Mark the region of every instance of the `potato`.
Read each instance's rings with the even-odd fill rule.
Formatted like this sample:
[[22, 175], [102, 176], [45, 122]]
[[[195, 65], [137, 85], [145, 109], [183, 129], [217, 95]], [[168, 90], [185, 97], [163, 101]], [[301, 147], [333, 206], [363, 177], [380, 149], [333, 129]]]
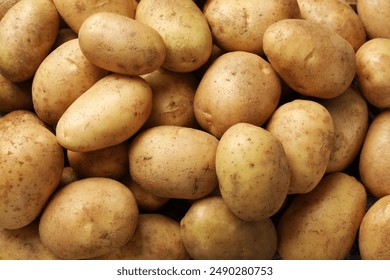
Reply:
[[300, 11], [296, 0], [281, 0], [277, 1], [259, 0], [244, 1], [226, 0], [207, 0], [203, 8], [203, 11], [210, 26], [215, 43], [224, 50], [229, 51], [245, 51], [262, 55], [264, 54], [263, 47], [263, 35], [266, 29], [269, 25], [282, 19], [291, 18], [300, 18]]
[[92, 258], [112, 252], [126, 244], [133, 235], [137, 225], [139, 212], [134, 198], [130, 190], [118, 181], [112, 179], [95, 177], [78, 180], [60, 189], [51, 199], [42, 214], [39, 224], [39, 235], [44, 245], [48, 248], [57, 256], [64, 259], [79, 259]]
[[12, 126], [15, 127], [19, 125], [25, 124], [27, 125], [31, 124], [35, 124], [43, 126], [47, 128], [48, 128], [44, 122], [38, 118], [38, 117], [34, 112], [27, 110], [15, 110], [4, 115], [1, 119], [2, 125], [3, 125], [3, 129], [7, 129]]
[[158, 32], [147, 25], [128, 17], [114, 13], [100, 12], [92, 15], [85, 20], [79, 30], [79, 39], [80, 47], [84, 55], [94, 64], [104, 69], [117, 73], [129, 75], [139, 75], [146, 74], [158, 69], [164, 61], [166, 56], [166, 47], [162, 38]]
[[1, 134], [0, 141], [0, 228], [7, 229], [16, 229], [24, 227], [36, 219], [41, 212], [60, 181], [64, 163], [64, 155], [62, 147], [59, 145], [54, 134], [41, 124], [34, 114], [18, 114], [9, 113], [13, 115], [0, 118], [0, 130]]
[[202, 128], [218, 138], [231, 126], [237, 123], [244, 122], [260, 126], [264, 124], [277, 107], [281, 93], [281, 83], [279, 77], [270, 64], [261, 57], [255, 54], [247, 52], [238, 51], [234, 52], [229, 52], [218, 57], [206, 72], [200, 82], [195, 94], [194, 101], [194, 110], [196, 119]]
[[106, 1], [92, 0], [76, 1], [78, 0], [53, 0], [54, 3], [59, 13], [68, 26], [75, 32], [78, 33], [81, 25], [89, 16], [95, 13], [102, 12], [110, 12], [122, 15], [127, 17], [134, 18], [135, 10], [133, 3], [133, 1], [125, 0]]
[[142, 0], [137, 7], [135, 18], [138, 21], [148, 25], [158, 31], [161, 35], [165, 43], [167, 50], [166, 58], [162, 66], [165, 68], [174, 72], [190, 72], [195, 70], [207, 62], [212, 50], [212, 35], [206, 19], [202, 12], [192, 0], [162, 0], [158, 1], [150, 0]]
[[315, 189], [308, 193], [304, 194], [300, 194], [295, 197], [286, 211], [282, 214], [277, 228], [279, 240], [278, 251], [282, 259], [309, 260], [319, 259], [320, 260], [325, 260], [329, 259], [333, 260], [346, 258], [353, 244], [366, 208], [366, 193], [363, 185], [353, 177], [343, 173], [332, 173], [324, 177]]
[[319, 23], [329, 28], [337, 33], [349, 42], [356, 52], [359, 48], [366, 40], [366, 35], [362, 20], [360, 18], [350, 4], [349, 4], [344, 0], [297, 0], [302, 18], [311, 21]]
[[63, 170], [60, 182], [58, 186], [57, 190], [71, 183], [80, 179], [79, 177], [72, 167], [68, 166], [65, 166]]
[[370, 193], [377, 198], [379, 198], [390, 194], [390, 164], [389, 160], [390, 156], [390, 111], [386, 110], [376, 116], [370, 125], [360, 153], [359, 166], [359, 172], [361, 179], [367, 190]]
[[0, 20], [1, 20], [9, 9], [18, 2], [21, 0], [4, 0], [0, 2]]
[[79, 152], [86, 152], [101, 149], [119, 144], [123, 142], [132, 136], [139, 130], [149, 117], [152, 105], [152, 91], [149, 85], [142, 78], [134, 76], [128, 76], [117, 74], [110, 74], [97, 82], [71, 104], [61, 117], [56, 126], [56, 133], [58, 141], [63, 147], [69, 150]]
[[48, 55], [39, 66], [33, 79], [32, 88], [32, 96], [34, 108], [37, 115], [45, 122], [52, 125], [56, 125], [59, 119], [70, 105], [82, 94], [102, 78], [108, 74], [108, 71], [100, 68], [92, 64], [82, 53], [77, 39], [73, 39], [63, 44]]
[[390, 24], [390, 2], [387, 0], [357, 0], [356, 6], [358, 14], [362, 21], [369, 39], [376, 38], [390, 38], [390, 32], [389, 28], [387, 28]]
[[126, 244], [112, 253], [100, 257], [97, 259], [120, 260], [182, 260], [189, 259], [188, 254], [183, 244], [180, 233], [180, 226], [178, 222], [164, 215], [158, 214], [141, 214], [140, 213], [136, 230], [130, 241]]
[[390, 244], [389, 240], [390, 224], [390, 213], [389, 209], [390, 205], [390, 195], [386, 195], [375, 202], [368, 210], [361, 223], [359, 232], [358, 245], [362, 260], [390, 260]]
[[358, 90], [351, 87], [339, 96], [332, 99], [326, 99], [319, 102], [327, 109], [331, 116], [334, 127], [334, 142], [326, 171], [327, 173], [336, 172], [340, 172], [344, 170], [355, 160], [359, 153], [363, 144], [367, 132], [369, 119], [367, 103]]
[[55, 42], [59, 27], [59, 16], [55, 7], [51, 0], [21, 0], [9, 9], [0, 22], [0, 74], [9, 81], [16, 82], [26, 81], [32, 77], [40, 64], [50, 51], [52, 46]]
[[263, 37], [263, 46], [265, 54], [273, 67], [286, 83], [290, 87], [303, 95], [322, 98], [333, 98], [339, 95], [347, 89], [351, 84], [355, 75], [355, 52], [351, 44], [337, 33], [318, 23], [307, 20], [299, 19], [283, 19], [269, 26], [266, 30]]
[[271, 217], [280, 209], [287, 196], [290, 184], [290, 172], [288, 160], [281, 142], [269, 132], [263, 128], [251, 124], [243, 123], [239, 123], [232, 126], [223, 134], [218, 145], [216, 155], [216, 170], [222, 197], [228, 208], [241, 219], [249, 221], [256, 221]]
[[331, 116], [324, 106], [315, 101], [296, 99], [278, 107], [266, 125], [266, 129], [280, 140], [283, 146], [288, 159], [289, 166], [291, 171], [291, 181], [289, 189], [289, 194], [300, 193], [307, 193], [314, 189], [325, 173], [328, 164], [334, 141], [334, 126]]
[[276, 252], [277, 244], [277, 234], [273, 222], [268, 218], [258, 221], [251, 222], [242, 220], [236, 216], [229, 210], [221, 197], [215, 196], [214, 197], [204, 198], [194, 202], [182, 219], [180, 223], [182, 239], [185, 247], [192, 258], [196, 260], [228, 260], [271, 259]]
[[356, 52], [356, 75], [358, 83], [364, 96], [369, 103], [379, 108], [390, 108], [390, 37], [388, 38], [376, 38], [368, 41]]
[[59, 29], [57, 37], [55, 42], [53, 46], [53, 50], [55, 49], [64, 43], [73, 39], [74, 39], [78, 38], [78, 34], [74, 32], [71, 28], [67, 27], [64, 27]]
[[15, 83], [10, 81], [6, 79], [0, 74], [0, 112], [11, 112], [17, 110], [33, 110], [33, 105], [31, 93], [31, 82], [29, 81], [19, 83]]
[[219, 140], [210, 134], [200, 130], [186, 127], [168, 126], [157, 126], [144, 131], [131, 141], [129, 151], [129, 157], [130, 173], [133, 180], [137, 184], [142, 188], [157, 196], [169, 198], [188, 199], [194, 199], [203, 197], [210, 193], [218, 184], [215, 167], [215, 156], [217, 147]]

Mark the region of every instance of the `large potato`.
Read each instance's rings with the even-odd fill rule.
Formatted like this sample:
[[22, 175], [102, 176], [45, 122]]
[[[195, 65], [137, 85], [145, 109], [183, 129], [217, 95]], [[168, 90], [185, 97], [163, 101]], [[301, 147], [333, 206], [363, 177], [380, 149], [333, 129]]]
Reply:
[[215, 157], [217, 146], [219, 141], [215, 137], [208, 133], [200, 130], [186, 127], [168, 126], [157, 126], [144, 131], [131, 141], [129, 152], [129, 157], [130, 173], [133, 180], [142, 188], [156, 195], [161, 197], [185, 199], [194, 199], [203, 197], [210, 193], [218, 184], [215, 167]]
[[325, 173], [328, 164], [334, 141], [334, 126], [331, 116], [324, 106], [317, 102], [306, 100], [298, 99], [288, 102], [277, 108], [267, 124], [266, 129], [279, 139], [283, 145], [285, 152], [287, 156], [291, 173], [291, 181], [289, 189], [289, 194], [310, 192], [319, 182]]
[[221, 194], [228, 208], [241, 219], [249, 221], [256, 221], [270, 217], [276, 213], [281, 207], [286, 198], [290, 184], [290, 172], [288, 160], [281, 143], [276, 137], [266, 130], [262, 128], [251, 124], [243, 123], [238, 123], [228, 129], [221, 138], [217, 148], [216, 159], [216, 168]]
[[39, 224], [39, 235], [44, 245], [48, 248], [57, 256], [64, 259], [80, 259], [97, 257], [112, 252], [126, 244], [133, 235], [137, 225], [139, 212], [134, 198], [130, 190], [122, 184], [112, 179], [95, 177], [79, 180], [65, 186], [56, 193], [49, 202], [41, 216]]
[[282, 215], [277, 228], [279, 239], [278, 251], [282, 259], [293, 259], [298, 260], [305, 259], [309, 260], [318, 259], [322, 260], [331, 259], [342, 259], [346, 258], [355, 240], [359, 227], [361, 221], [365, 213], [366, 205], [366, 193], [363, 185], [353, 177], [343, 173], [333, 173], [324, 177], [316, 188], [309, 193], [297, 195], [293, 200], [291, 204]]
[[53, 3], [49, 0], [21, 0], [9, 9], [0, 22], [0, 73], [8, 80], [15, 82], [25, 81], [33, 77], [35, 72], [43, 60], [49, 53], [58, 33], [59, 25], [59, 16]]
[[6, 79], [0, 74], [0, 112], [11, 112], [17, 110], [33, 110], [33, 105], [31, 91], [31, 82], [29, 81], [25, 82], [17, 83], [12, 82]]
[[358, 14], [362, 21], [369, 39], [376, 38], [390, 38], [390, 29], [388, 28], [390, 25], [390, 2], [387, 0], [357, 0], [356, 6]]
[[269, 26], [266, 30], [263, 37], [263, 46], [265, 54], [273, 67], [287, 84], [291, 88], [304, 95], [322, 98], [332, 98], [338, 96], [350, 86], [355, 76], [355, 52], [350, 43], [334, 31], [318, 23], [302, 19], [283, 19]]
[[97, 82], [71, 104], [61, 117], [56, 126], [56, 132], [57, 138], [60, 144], [67, 149], [78, 152], [86, 152], [101, 149], [121, 143], [128, 139], [138, 131], [146, 121], [150, 114], [152, 106], [152, 91], [149, 85], [142, 78], [135, 76], [129, 76], [117, 74], [110, 74]]

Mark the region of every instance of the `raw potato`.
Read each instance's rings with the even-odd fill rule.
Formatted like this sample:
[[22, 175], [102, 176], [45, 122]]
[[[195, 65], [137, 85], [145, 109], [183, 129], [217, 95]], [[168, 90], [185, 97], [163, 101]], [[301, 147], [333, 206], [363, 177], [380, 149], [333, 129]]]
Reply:
[[307, 193], [314, 189], [325, 173], [327, 168], [334, 141], [334, 126], [331, 116], [324, 106], [317, 102], [306, 100], [296, 99], [280, 106], [271, 117], [265, 128], [279, 139], [283, 145], [285, 152], [287, 156], [291, 173], [291, 181], [289, 189], [289, 194], [300, 193]]
[[290, 183], [290, 172], [288, 160], [281, 143], [278, 139], [265, 129], [251, 124], [243, 123], [239, 123], [229, 128], [222, 136], [217, 148], [216, 159], [216, 168], [221, 194], [228, 208], [236, 215], [240, 218], [247, 221], [258, 221], [272, 216], [280, 209], [287, 196]]
[[215, 157], [217, 146], [219, 141], [212, 135], [200, 130], [186, 127], [168, 126], [158, 126], [144, 131], [131, 141], [129, 152], [129, 157], [130, 173], [133, 180], [142, 188], [160, 197], [184, 199], [195, 199], [203, 197], [210, 193], [218, 185], [215, 167]]
[[64, 259], [77, 259], [94, 258], [114, 251], [123, 246], [130, 240], [134, 233], [137, 225], [139, 212], [134, 198], [131, 192], [127, 187], [115, 180], [107, 178], [96, 178], [98, 177], [79, 180], [67, 185], [58, 191], [52, 198], [42, 214], [39, 225], [39, 235], [44, 245], [48, 248], [57, 256]]
[[21, 0], [9, 9], [0, 22], [0, 74], [10, 81], [17, 82], [25, 81], [32, 78], [40, 64], [50, 51], [56, 39], [59, 27], [59, 16], [55, 7], [51, 0]]
[[0, 20], [1, 20], [8, 10], [15, 4], [21, 0], [2, 0], [0, 3]]
[[390, 196], [386, 195], [378, 200], [369, 208], [362, 221], [360, 226], [358, 243], [361, 256], [363, 260], [390, 260], [390, 242], [389, 238], [390, 226]]
[[72, 167], [69, 166], [65, 166], [63, 170], [61, 180], [57, 188], [57, 190], [71, 183], [80, 179], [76, 172], [74, 171]]
[[208, 198], [203, 198], [193, 203], [191, 207], [180, 222], [182, 239], [187, 250], [191, 257], [196, 260], [238, 260], [261, 259], [271, 259], [276, 252], [277, 244], [277, 234], [273, 222], [268, 218], [254, 222], [243, 221], [232, 213], [227, 207], [221, 197], [216, 196]]
[[96, 83], [76, 100], [68, 108], [57, 123], [56, 132], [58, 142], [66, 149], [78, 152], [84, 152], [96, 150], [116, 145], [123, 142], [135, 134], [142, 126], [146, 121], [150, 114], [152, 106], [152, 91], [149, 85], [142, 78], [135, 76], [128, 76], [116, 74], [110, 74], [100, 80]]
[[135, 18], [138, 21], [148, 25], [158, 31], [161, 35], [165, 43], [167, 50], [166, 58], [162, 66], [167, 69], [176, 72], [190, 72], [197, 69], [207, 62], [212, 50], [212, 35], [206, 19], [202, 12], [192, 0], [162, 0], [158, 1], [150, 0], [142, 0], [137, 7]]
[[303, 95], [321, 98], [333, 98], [339, 95], [347, 89], [351, 84], [355, 75], [355, 52], [350, 43], [335, 32], [320, 24], [308, 20], [298, 19], [283, 19], [269, 26], [265, 32], [263, 38], [263, 46], [265, 54], [273, 67], [286, 83], [290, 87]]
[[141, 214], [140, 213], [136, 230], [130, 241], [122, 247], [111, 253], [103, 256], [97, 259], [120, 260], [185, 260], [190, 258], [183, 244], [180, 233], [180, 226], [178, 222], [166, 216], [159, 214]]
[[268, 26], [282, 19], [291, 18], [300, 18], [300, 11], [296, 0], [280, 0], [276, 1], [260, 0], [241, 1], [231, 0], [207, 0], [203, 8], [203, 11], [208, 21], [216, 44], [223, 49], [227, 51], [245, 51], [263, 55], [263, 34]]
[[259, 126], [263, 125], [277, 107], [281, 93], [281, 83], [279, 77], [270, 64], [261, 57], [255, 54], [247, 52], [238, 51], [226, 53], [217, 58], [204, 75], [196, 91], [194, 101], [194, 110], [196, 119], [202, 128], [218, 138], [220, 138], [229, 127], [237, 123], [244, 122], [253, 124]]
[[92, 64], [83, 54], [80, 49], [78, 39], [73, 39], [59, 46], [45, 58], [37, 70], [32, 82], [32, 96], [35, 111], [40, 118], [48, 124], [55, 125], [66, 110], [76, 99], [102, 78], [108, 74], [108, 71], [100, 68]]
[[376, 38], [368, 41], [356, 52], [356, 77], [362, 92], [367, 101], [378, 108], [390, 108], [390, 38]]
[[145, 24], [128, 17], [114, 13], [100, 12], [92, 15], [85, 20], [80, 28], [79, 35], [79, 39], [80, 47], [85, 56], [94, 64], [102, 68], [116, 73], [130, 75], [140, 75], [150, 73], [158, 69], [164, 61], [166, 56], [166, 47], [162, 38], [158, 32]]
[[390, 194], [390, 160], [389, 162], [390, 154], [390, 111], [388, 110], [381, 113], [375, 117], [368, 130], [360, 155], [359, 167], [361, 180], [369, 193], [378, 198], [385, 196]]
[[31, 82], [29, 81], [25, 82], [17, 83], [12, 82], [6, 79], [0, 74], [0, 112], [11, 112], [17, 110], [29, 110], [33, 109], [33, 105], [31, 93]]
[[351, 249], [357, 234], [362, 219], [365, 213], [366, 205], [366, 193], [363, 185], [353, 177], [343, 173], [333, 173], [324, 177], [316, 188], [309, 193], [297, 195], [293, 200], [291, 204], [282, 215], [277, 228], [279, 240], [278, 251], [282, 259], [307, 260], [333, 260], [346, 258]]
[[369, 39], [378, 38], [390, 38], [390, 29], [388, 28], [390, 25], [390, 2], [387, 0], [357, 0], [357, 12], [363, 23], [367, 34], [369, 37]]

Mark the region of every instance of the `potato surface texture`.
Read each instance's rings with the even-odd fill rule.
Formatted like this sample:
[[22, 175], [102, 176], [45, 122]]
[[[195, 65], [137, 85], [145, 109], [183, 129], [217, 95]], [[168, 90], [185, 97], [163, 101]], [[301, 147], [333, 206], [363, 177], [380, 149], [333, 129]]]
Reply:
[[17, 83], [12, 82], [6, 79], [0, 74], [0, 112], [6, 112], [6, 113], [18, 110], [32, 110], [33, 106], [31, 92], [31, 84], [29, 81], [25, 82]]
[[365, 29], [369, 39], [378, 38], [390, 38], [390, 30], [388, 27], [390, 24], [390, 2], [386, 0], [358, 0], [356, 4], [357, 12], [359, 16], [363, 22]]

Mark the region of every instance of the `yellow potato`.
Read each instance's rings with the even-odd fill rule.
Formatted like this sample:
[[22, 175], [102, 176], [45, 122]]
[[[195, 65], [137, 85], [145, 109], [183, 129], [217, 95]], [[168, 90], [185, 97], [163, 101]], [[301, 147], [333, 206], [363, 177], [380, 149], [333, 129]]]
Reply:
[[65, 148], [72, 151], [81, 152], [91, 151], [113, 146], [125, 141], [136, 133], [146, 121], [150, 114], [152, 105], [152, 91], [149, 85], [140, 77], [115, 74], [110, 74], [100, 80], [96, 83], [72, 103], [61, 117], [56, 126], [56, 135], [59, 143]]
[[21, 0], [4, 0], [0, 2], [0, 20], [1, 20], [7, 11], [15, 4]]
[[228, 208], [241, 219], [249, 221], [256, 221], [271, 217], [280, 209], [287, 196], [290, 184], [290, 172], [288, 160], [283, 147], [280, 141], [268, 131], [262, 128], [251, 124], [243, 123], [238, 123], [229, 128], [222, 136], [217, 148], [216, 159], [216, 168], [221, 194]]
[[357, 0], [356, 3], [357, 12], [363, 23], [367, 34], [369, 39], [376, 38], [390, 38], [390, 30], [388, 27], [390, 24], [390, 2], [387, 0]]
[[0, 112], [11, 112], [17, 110], [29, 110], [33, 109], [33, 105], [31, 93], [31, 82], [29, 81], [25, 82], [17, 83], [12, 82], [6, 79], [0, 74]]
[[278, 251], [282, 259], [309, 260], [317, 259], [322, 260], [332, 259], [333, 260], [346, 258], [356, 238], [360, 223], [364, 215], [366, 207], [366, 193], [363, 185], [353, 177], [343, 173], [333, 173], [324, 177], [315, 189], [309, 193], [297, 195], [287, 209], [282, 215], [277, 228], [279, 240]]

